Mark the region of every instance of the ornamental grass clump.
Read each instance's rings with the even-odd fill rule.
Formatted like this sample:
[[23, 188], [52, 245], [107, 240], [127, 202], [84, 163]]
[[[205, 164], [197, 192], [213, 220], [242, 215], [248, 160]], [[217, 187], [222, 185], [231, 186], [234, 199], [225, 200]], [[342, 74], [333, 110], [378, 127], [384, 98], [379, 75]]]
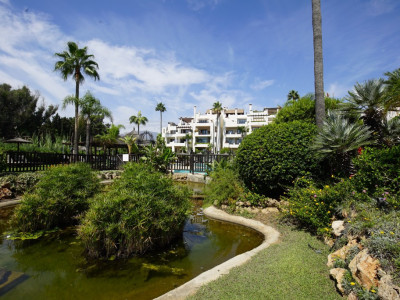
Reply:
[[134, 254], [141, 254], [152, 249], [165, 246], [182, 233], [182, 229], [191, 207], [188, 190], [173, 184], [172, 179], [156, 171], [150, 166], [145, 164], [129, 163], [125, 167], [120, 179], [116, 179], [108, 192], [97, 195], [93, 201], [79, 228], [78, 233], [86, 249], [88, 256], [94, 258], [119, 258], [128, 257]]
[[86, 211], [88, 207], [88, 199], [98, 192], [100, 188], [99, 180], [89, 165], [79, 163], [66, 166], [59, 166], [53, 167], [45, 171], [39, 181], [31, 192], [25, 194], [20, 205], [16, 207], [14, 214], [11, 219], [11, 223], [13, 231], [21, 233], [32, 233], [37, 231], [50, 230], [57, 227], [61, 228], [77, 224], [77, 216]]

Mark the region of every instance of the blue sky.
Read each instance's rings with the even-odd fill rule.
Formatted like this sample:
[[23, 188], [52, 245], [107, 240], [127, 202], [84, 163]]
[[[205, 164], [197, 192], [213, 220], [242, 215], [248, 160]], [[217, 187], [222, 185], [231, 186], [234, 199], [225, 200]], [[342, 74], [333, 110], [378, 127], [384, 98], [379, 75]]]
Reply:
[[[100, 81], [95, 82], [89, 79], [81, 86], [81, 95], [88, 89], [114, 113], [114, 123], [125, 125], [130, 131], [129, 117], [140, 110], [150, 120], [144, 128], [153, 131], [159, 131], [159, 113], [155, 111], [156, 102], [162, 101], [168, 110], [163, 114], [164, 127], [168, 121], [177, 121], [180, 116], [192, 116], [194, 104], [202, 113], [218, 100], [226, 107], [247, 109], [250, 102], [256, 110], [283, 104], [290, 89], [298, 90], [301, 96], [314, 90], [311, 12], [311, 1], [287, 0], [119, 0], [112, 1], [0, 0], [0, 83], [9, 83], [15, 88], [25, 85], [41, 94], [47, 104], [61, 104], [63, 97], [74, 94], [74, 81], [64, 81], [53, 70], [56, 59], [53, 54], [65, 50], [67, 41], [77, 41], [80, 47], [87, 46], [99, 64]], [[325, 91], [337, 97], [343, 97], [358, 82], [383, 76], [384, 72], [400, 68], [400, 0], [321, 0], [324, 56]], [[72, 107], [59, 113], [72, 117]]]

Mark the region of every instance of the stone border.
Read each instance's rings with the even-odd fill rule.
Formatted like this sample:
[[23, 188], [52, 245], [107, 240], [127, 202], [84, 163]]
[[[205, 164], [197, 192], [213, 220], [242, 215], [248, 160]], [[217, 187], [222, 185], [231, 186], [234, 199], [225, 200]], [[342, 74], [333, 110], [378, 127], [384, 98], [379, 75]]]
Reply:
[[266, 237], [263, 243], [257, 247], [251, 250], [236, 256], [221, 264], [209, 270], [202, 273], [196, 277], [175, 289], [155, 299], [159, 300], [172, 299], [176, 300], [179, 299], [184, 299], [191, 295], [193, 295], [201, 286], [217, 279], [223, 275], [228, 274], [231, 269], [241, 265], [249, 261], [251, 257], [268, 247], [273, 243], [277, 242], [280, 234], [277, 230], [258, 221], [244, 218], [243, 217], [230, 215], [223, 211], [212, 206], [204, 209], [204, 214], [208, 217], [218, 220], [230, 222], [248, 227], [260, 232]]
[[7, 201], [0, 202], [0, 208], [4, 207], [13, 206], [19, 204], [21, 202], [21, 198], [19, 197], [17, 198], [11, 199]]

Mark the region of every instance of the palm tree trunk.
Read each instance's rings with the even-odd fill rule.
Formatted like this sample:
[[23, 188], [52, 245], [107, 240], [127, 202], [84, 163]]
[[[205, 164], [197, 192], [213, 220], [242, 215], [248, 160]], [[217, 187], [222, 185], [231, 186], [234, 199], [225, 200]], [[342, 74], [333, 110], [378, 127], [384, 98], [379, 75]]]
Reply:
[[162, 113], [160, 110], [160, 134], [162, 134]]
[[77, 161], [78, 149], [78, 125], [79, 109], [79, 105], [78, 101], [79, 97], [79, 75], [77, 71], [75, 80], [76, 80], [75, 105], [75, 115], [74, 140], [74, 146], [75, 162]]
[[139, 131], [140, 125], [138, 123], [138, 137], [140, 133]]
[[322, 28], [321, 13], [320, 0], [312, 0], [312, 20], [313, 34], [314, 56], [314, 66], [315, 88], [315, 101], [316, 123], [319, 129], [323, 126], [323, 122], [325, 115], [324, 89], [323, 74], [323, 61], [322, 38]]
[[89, 117], [87, 118], [86, 129], [86, 144], [85, 142], [86, 150], [86, 155], [90, 155], [90, 131], [91, 121]]

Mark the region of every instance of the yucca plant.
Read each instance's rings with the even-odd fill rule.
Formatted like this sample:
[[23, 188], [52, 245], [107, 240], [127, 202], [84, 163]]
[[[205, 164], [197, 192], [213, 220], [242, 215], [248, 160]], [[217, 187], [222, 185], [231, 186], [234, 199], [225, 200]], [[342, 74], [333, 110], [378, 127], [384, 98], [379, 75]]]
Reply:
[[322, 159], [329, 159], [333, 171], [339, 173], [343, 172], [346, 174], [350, 173], [351, 169], [351, 159], [356, 150], [364, 146], [373, 144], [375, 142], [372, 138], [372, 134], [369, 127], [357, 122], [355, 123], [350, 122], [343, 114], [333, 111], [328, 111], [327, 115], [322, 128], [317, 135], [311, 148], [316, 151], [318, 156]]

